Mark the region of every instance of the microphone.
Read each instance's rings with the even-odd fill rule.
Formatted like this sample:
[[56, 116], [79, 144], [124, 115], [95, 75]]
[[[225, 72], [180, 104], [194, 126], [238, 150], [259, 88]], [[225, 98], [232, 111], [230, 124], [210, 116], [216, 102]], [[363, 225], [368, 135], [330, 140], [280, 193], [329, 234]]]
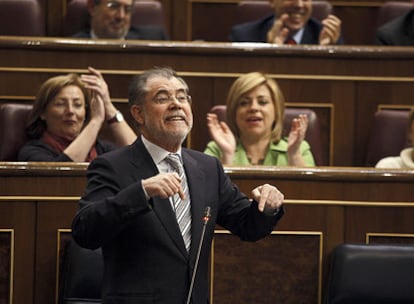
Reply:
[[200, 255], [203, 242], [207, 223], [208, 223], [211, 217], [211, 207], [207, 206], [205, 209], [202, 219], [203, 223], [203, 227], [201, 236], [197, 252], [194, 268], [192, 275], [190, 286], [187, 298], [186, 304], [190, 304], [192, 292], [194, 285], [197, 270], [199, 262]]
[[204, 226], [207, 224], [210, 219], [211, 215], [211, 207], [209, 206], [208, 205], [205, 209], [204, 214], [202, 220], [203, 218], [203, 222]]

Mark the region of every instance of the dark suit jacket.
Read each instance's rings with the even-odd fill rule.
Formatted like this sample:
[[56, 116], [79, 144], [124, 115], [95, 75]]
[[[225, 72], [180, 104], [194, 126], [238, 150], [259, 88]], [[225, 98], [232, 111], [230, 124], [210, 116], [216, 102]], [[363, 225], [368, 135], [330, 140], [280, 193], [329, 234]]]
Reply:
[[[235, 26], [231, 29], [230, 38], [231, 42], [267, 42], [267, 34], [271, 27], [272, 27], [275, 20], [275, 15], [270, 15], [270, 16], [254, 21], [241, 24]], [[319, 35], [322, 29], [322, 25], [317, 19], [311, 18], [306, 23], [302, 39], [300, 44], [319, 44]], [[342, 35], [338, 40], [337, 44], [343, 44], [343, 40]]]
[[381, 45], [409, 46], [414, 46], [414, 9], [409, 12], [386, 23], [379, 28], [376, 33], [376, 44]]
[[[39, 139], [33, 139], [26, 142], [19, 151], [17, 159], [19, 161], [55, 162], [74, 162], [71, 158], [64, 153], [57, 152], [56, 150], [41, 140]], [[98, 140], [96, 143], [95, 148], [98, 155], [111, 151], [117, 148], [114, 144], [107, 142]]]
[[[132, 27], [130, 28], [128, 33], [127, 34], [126, 39], [131, 40], [135, 39], [138, 40], [165, 40], [169, 39], [163, 28], [158, 26], [141, 26], [136, 28]], [[91, 38], [90, 31], [89, 27], [87, 28], [73, 35], [73, 37], [80, 38]]]
[[105, 266], [103, 285], [103, 304], [135, 303], [184, 304], [187, 296], [203, 225], [201, 220], [206, 206], [210, 206], [212, 211], [211, 219], [207, 226], [192, 297], [192, 304], [205, 304], [209, 302], [208, 287], [208, 261], [210, 249], [216, 223], [229, 230], [244, 240], [255, 241], [269, 234], [283, 213], [283, 209], [273, 216], [265, 215], [257, 210], [257, 203], [249, 201], [230, 180], [217, 159], [196, 151], [186, 149], [182, 150], [183, 161], [188, 180], [192, 207], [192, 244], [190, 254], [188, 254], [169, 200], [157, 197], [147, 201], [140, 181], [159, 173], [150, 155], [139, 138], [134, 144], [103, 155], [91, 163], [87, 175], [88, 181], [85, 195], [80, 201], [80, 209], [74, 219], [72, 227], [73, 236], [79, 245], [92, 249], [102, 246]]

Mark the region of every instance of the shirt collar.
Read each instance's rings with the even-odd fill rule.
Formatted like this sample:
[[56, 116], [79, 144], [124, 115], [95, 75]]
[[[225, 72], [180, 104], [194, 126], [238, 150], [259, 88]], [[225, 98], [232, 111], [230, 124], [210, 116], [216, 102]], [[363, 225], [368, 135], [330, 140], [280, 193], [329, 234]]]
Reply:
[[297, 31], [295, 35], [292, 36], [292, 39], [295, 40], [296, 43], [299, 44], [301, 44], [299, 43], [303, 40], [302, 39], [304, 32], [304, 27], [303, 27], [298, 31]]
[[[170, 152], [156, 145], [148, 140], [142, 135], [141, 134], [141, 138], [144, 145], [148, 151], [152, 158], [155, 164], [158, 165], [161, 163]], [[176, 153], [180, 155], [180, 156], [182, 160], [181, 149], [180, 147], [179, 149]]]

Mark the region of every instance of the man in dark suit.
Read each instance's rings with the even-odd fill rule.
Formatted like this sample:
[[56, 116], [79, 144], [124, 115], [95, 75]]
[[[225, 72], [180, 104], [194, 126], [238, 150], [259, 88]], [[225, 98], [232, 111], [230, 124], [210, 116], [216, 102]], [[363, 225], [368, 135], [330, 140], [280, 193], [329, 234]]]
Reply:
[[[80, 201], [80, 208], [73, 221], [72, 232], [75, 241], [83, 247], [92, 249], [102, 247], [105, 267], [103, 282], [103, 303], [134, 303], [185, 304], [188, 296], [192, 304], [209, 304], [208, 279], [208, 260], [216, 223], [247, 241], [257, 241], [270, 233], [283, 214], [283, 195], [276, 187], [266, 184], [253, 189], [251, 201], [229, 180], [218, 160], [203, 153], [180, 147], [194, 124], [188, 85], [169, 68], [153, 68], [134, 78], [129, 89], [129, 101], [131, 114], [139, 126], [141, 137], [131, 145], [103, 155], [94, 160], [88, 168], [86, 193]], [[189, 292], [200, 243], [202, 245], [192, 293]], [[208, 206], [211, 210], [210, 220], [202, 221], [203, 217], [208, 219], [208, 215], [204, 213]], [[181, 161], [172, 165], [170, 155]], [[204, 242], [200, 242], [204, 224], [205, 229]], [[187, 208], [187, 213], [180, 211]]]
[[379, 45], [404, 46], [414, 46], [414, 9], [407, 13], [388, 22], [383, 25], [377, 30], [376, 35], [376, 44]]
[[230, 38], [232, 42], [265, 42], [277, 44], [317, 44], [322, 45], [339, 44], [343, 44], [343, 39], [341, 33], [341, 20], [334, 15], [330, 15], [321, 22], [316, 19], [311, 17], [312, 11], [312, 0], [269, 0], [270, 5], [274, 9], [275, 13], [262, 19], [234, 26], [231, 31]]
[[158, 26], [142, 26], [137, 28], [131, 27], [131, 15], [134, 3], [135, 0], [88, 0], [88, 9], [90, 16], [90, 21], [91, 27], [83, 30], [73, 35], [73, 37], [82, 38], [122, 39], [155, 40], [166, 40], [168, 38], [163, 28]]

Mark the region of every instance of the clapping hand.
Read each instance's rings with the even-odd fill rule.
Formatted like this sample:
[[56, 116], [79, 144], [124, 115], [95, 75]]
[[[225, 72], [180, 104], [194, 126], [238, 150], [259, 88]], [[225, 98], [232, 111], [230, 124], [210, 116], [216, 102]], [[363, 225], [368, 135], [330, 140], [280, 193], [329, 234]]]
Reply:
[[333, 15], [328, 15], [328, 17], [322, 21], [323, 28], [320, 34], [319, 39], [319, 44], [321, 45], [325, 45], [336, 44], [341, 34], [341, 20], [337, 17]]
[[223, 154], [222, 159], [223, 164], [231, 164], [233, 159], [236, 146], [236, 139], [234, 135], [228, 126], [225, 122], [220, 122], [216, 114], [212, 113], [207, 113], [207, 126], [211, 137], [216, 143], [219, 147]]
[[90, 74], [81, 74], [81, 78], [87, 88], [91, 90], [93, 96], [99, 97], [102, 101], [105, 108], [105, 119], [107, 120], [113, 117], [116, 113], [116, 109], [112, 103], [111, 100], [108, 86], [101, 73], [101, 72], [91, 67], [87, 67]]
[[289, 17], [288, 14], [282, 14], [281, 17], [276, 20], [273, 25], [271, 29], [268, 31], [267, 36], [267, 42], [280, 45], [285, 43], [285, 42], [288, 37], [290, 32], [289, 28], [285, 26], [285, 22], [287, 21]]
[[288, 137], [288, 153], [289, 165], [304, 166], [304, 161], [301, 155], [300, 147], [305, 137], [307, 129], [308, 123], [308, 117], [304, 114], [300, 114], [298, 117], [293, 119], [291, 124], [291, 128]]

